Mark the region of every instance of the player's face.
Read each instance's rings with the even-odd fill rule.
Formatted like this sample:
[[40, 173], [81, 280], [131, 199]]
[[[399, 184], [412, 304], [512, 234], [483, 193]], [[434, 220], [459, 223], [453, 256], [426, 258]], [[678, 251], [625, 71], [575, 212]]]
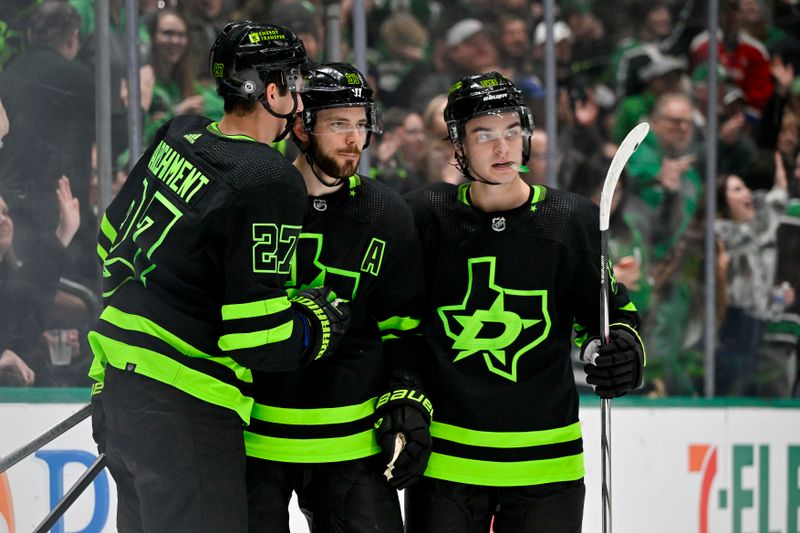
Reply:
[[339, 179], [344, 179], [354, 174], [359, 165], [362, 148], [366, 141], [367, 129], [366, 107], [353, 107], [351, 108], [336, 108], [319, 110], [310, 140], [309, 154], [317, 165], [326, 175]]
[[14, 229], [13, 222], [9, 214], [8, 206], [7, 205], [2, 197], [0, 197], [0, 260], [10, 248], [13, 240], [13, 233]]
[[511, 181], [519, 176], [519, 165], [521, 165], [523, 148], [523, 135], [530, 134], [523, 131], [518, 113], [487, 114], [470, 120], [466, 123], [465, 130], [464, 150], [468, 160], [470, 172], [473, 176], [497, 183], [503, 183]]

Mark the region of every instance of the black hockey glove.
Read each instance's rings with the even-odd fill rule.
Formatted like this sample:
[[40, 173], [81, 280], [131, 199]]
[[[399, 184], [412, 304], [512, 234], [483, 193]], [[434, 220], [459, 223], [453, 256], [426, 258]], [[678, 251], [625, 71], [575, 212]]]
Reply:
[[348, 305], [342, 301], [337, 299], [335, 294], [329, 287], [320, 287], [303, 290], [290, 300], [294, 310], [301, 314], [310, 331], [307, 331], [306, 348], [302, 358], [304, 362], [321, 359], [332, 355], [350, 325], [351, 315]]
[[376, 438], [382, 450], [382, 455], [387, 466], [384, 474], [394, 489], [404, 489], [414, 484], [423, 475], [431, 453], [432, 443], [430, 432], [430, 426], [433, 409], [429, 399], [420, 390], [411, 388], [397, 388], [379, 398], [376, 408]]
[[581, 352], [581, 359], [589, 363], [584, 366], [587, 377], [587, 383], [593, 385], [595, 393], [602, 398], [609, 399], [623, 396], [643, 383], [644, 353], [643, 348], [638, 339], [628, 330], [624, 328], [611, 328], [608, 345], [601, 346], [599, 338], [595, 337], [586, 341]]

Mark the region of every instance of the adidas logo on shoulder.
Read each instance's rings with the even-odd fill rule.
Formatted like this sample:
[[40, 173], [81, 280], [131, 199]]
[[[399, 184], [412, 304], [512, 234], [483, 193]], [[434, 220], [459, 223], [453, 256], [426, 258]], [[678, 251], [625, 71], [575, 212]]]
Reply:
[[194, 144], [194, 142], [203, 134], [199, 133], [195, 133], [193, 134], [188, 134], [184, 135], [184, 137], [190, 144]]

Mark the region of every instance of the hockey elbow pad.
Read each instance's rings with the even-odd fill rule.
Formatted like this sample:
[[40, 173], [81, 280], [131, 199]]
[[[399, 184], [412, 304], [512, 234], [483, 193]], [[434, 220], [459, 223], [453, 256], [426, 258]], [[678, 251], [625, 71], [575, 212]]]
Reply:
[[394, 488], [400, 490], [412, 485], [424, 474], [431, 453], [432, 443], [430, 428], [433, 410], [431, 402], [421, 390], [410, 388], [397, 388], [380, 396], [376, 408], [376, 438], [381, 448], [387, 467], [384, 475]]
[[330, 356], [335, 350], [350, 325], [351, 315], [348, 305], [341, 300], [337, 299], [335, 294], [328, 286], [303, 290], [290, 300], [295, 312], [299, 312], [310, 329], [303, 357], [303, 361], [317, 360]]
[[593, 386], [596, 394], [602, 398], [609, 399], [623, 396], [641, 385], [643, 380], [644, 356], [644, 349], [639, 339], [626, 327], [611, 327], [609, 337], [609, 343], [605, 345], [600, 345], [600, 339], [596, 337], [586, 341], [581, 352], [581, 359], [588, 363], [584, 367], [588, 383]]

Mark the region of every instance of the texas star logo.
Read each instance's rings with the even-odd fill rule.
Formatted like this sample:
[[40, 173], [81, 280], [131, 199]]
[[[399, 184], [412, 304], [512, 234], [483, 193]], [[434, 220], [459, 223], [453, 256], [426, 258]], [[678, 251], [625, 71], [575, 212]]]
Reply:
[[517, 371], [519, 359], [547, 338], [551, 324], [548, 309], [548, 292], [544, 290], [525, 290], [505, 288], [495, 283], [496, 257], [481, 257], [468, 260], [469, 275], [467, 292], [461, 304], [438, 307], [438, 314], [443, 323], [446, 335], [453, 340], [452, 349], [457, 351], [454, 364], [476, 355], [483, 356], [488, 371], [516, 383], [518, 376]]

